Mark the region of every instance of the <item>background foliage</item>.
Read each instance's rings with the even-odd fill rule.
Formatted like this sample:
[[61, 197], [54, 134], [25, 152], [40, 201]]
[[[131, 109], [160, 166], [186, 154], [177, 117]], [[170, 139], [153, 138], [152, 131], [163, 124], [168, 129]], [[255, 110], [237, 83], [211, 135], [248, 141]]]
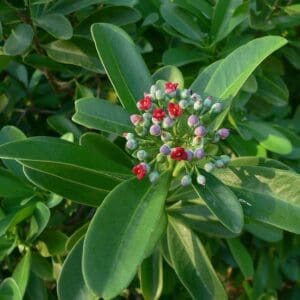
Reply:
[[[0, 171], [0, 247], [1, 269], [0, 299], [95, 299], [95, 289], [106, 298], [137, 299], [142, 294], [147, 299], [224, 299], [226, 294], [232, 299], [300, 299], [299, 232], [300, 111], [299, 105], [300, 53], [299, 31], [300, 19], [300, 2], [277, 0], [196, 0], [146, 0], [74, 0], [5, 0], [0, 3], [0, 154], [2, 160]], [[130, 130], [129, 114], [136, 111], [135, 101], [157, 80], [172, 80], [203, 94], [223, 100], [227, 108], [225, 114], [214, 123], [216, 127], [222, 120], [234, 132], [220, 149], [238, 158], [231, 165], [241, 170], [238, 177], [231, 168], [215, 172], [217, 182], [211, 181], [212, 188], [225, 183], [240, 200], [244, 216], [233, 218], [219, 207], [214, 210], [205, 201], [205, 196], [191, 190], [167, 192], [169, 185], [167, 173], [156, 193], [160, 196], [144, 200], [147, 205], [151, 203], [149, 210], [141, 210], [140, 231], [125, 237], [129, 245], [125, 247], [114, 234], [122, 229], [121, 221], [100, 234], [98, 229], [107, 226], [113, 216], [125, 222], [136, 208], [128, 205], [125, 211], [119, 209], [131, 194], [124, 192], [134, 188], [137, 202], [150, 187], [144, 183], [136, 190], [136, 183], [131, 178], [132, 161], [124, 151], [124, 141], [118, 134]], [[116, 185], [105, 214], [96, 208]], [[97, 260], [90, 259], [102, 240], [110, 240], [109, 249], [99, 249]], [[160, 204], [167, 197], [168, 226]], [[104, 276], [94, 265], [107, 263]], [[120, 293], [120, 282], [129, 288]], [[143, 252], [142, 265], [135, 259]], [[83, 240], [90, 222], [90, 227], [83, 246]], [[81, 257], [86, 274], [83, 279]], [[150, 236], [154, 227], [157, 237]], [[224, 200], [216, 193], [219, 203]], [[117, 192], [125, 196], [121, 200]]]

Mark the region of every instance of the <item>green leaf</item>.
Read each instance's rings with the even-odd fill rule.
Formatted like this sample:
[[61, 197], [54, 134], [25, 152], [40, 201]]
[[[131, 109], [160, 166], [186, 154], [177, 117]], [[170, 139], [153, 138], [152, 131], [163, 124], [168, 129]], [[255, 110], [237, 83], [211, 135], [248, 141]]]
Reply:
[[205, 90], [206, 93], [221, 100], [227, 100], [235, 96], [251, 74], [262, 61], [273, 52], [275, 51], [287, 43], [287, 40], [278, 36], [267, 36], [265, 37], [257, 38], [238, 48], [225, 58], [220, 64], [210, 79]]
[[73, 30], [72, 25], [68, 19], [62, 15], [60, 14], [46, 14], [48, 15], [43, 15], [38, 18], [34, 19], [34, 21], [36, 25], [47, 31], [47, 32], [53, 36], [58, 39], [67, 40], [71, 38], [73, 34]]
[[16, 211], [9, 214], [2, 218], [1, 217], [0, 224], [0, 236], [2, 236], [10, 229], [30, 216], [31, 216], [35, 208], [35, 205], [31, 205], [24, 207], [20, 208]]
[[243, 211], [238, 199], [232, 191], [217, 178], [209, 173], [201, 171], [206, 178], [206, 182], [205, 186], [201, 186], [196, 182], [193, 183], [193, 187], [197, 195], [199, 195], [205, 202], [210, 211], [215, 215], [224, 226], [234, 233], [240, 233], [242, 229], [243, 225]]
[[27, 240], [31, 241], [37, 238], [42, 232], [46, 227], [49, 221], [50, 217], [50, 211], [48, 207], [42, 202], [37, 202], [36, 205], [35, 209], [30, 222], [30, 227], [29, 232], [27, 238]]
[[84, 35], [90, 35], [90, 28], [93, 24], [98, 22], [101, 20], [100, 22], [113, 24], [117, 26], [123, 26], [128, 24], [135, 23], [141, 19], [141, 15], [140, 12], [133, 8], [124, 6], [108, 6], [110, 7], [105, 7], [97, 11], [86, 18], [75, 28], [76, 33]]
[[41, 235], [38, 242], [37, 241], [36, 247], [39, 251], [40, 253], [43, 257], [47, 257], [59, 255], [64, 255], [65, 251], [65, 248], [68, 237], [63, 233], [59, 231], [52, 230], [48, 230]]
[[291, 4], [293, 5], [284, 6], [283, 9], [287, 14], [292, 15], [299, 15], [300, 13], [300, 4]]
[[43, 299], [47, 300], [48, 298], [47, 289], [43, 280], [38, 277], [32, 272], [31, 272], [27, 290], [26, 295], [27, 298], [26, 299], [30, 300]]
[[109, 191], [123, 179], [128, 177], [131, 172], [127, 167], [114, 162], [112, 158], [103, 155], [98, 152], [83, 146], [76, 145], [56, 138], [31, 138], [26, 140], [7, 144], [0, 146], [0, 157], [12, 159], [17, 159], [26, 167], [25, 172], [29, 179], [37, 185], [63, 196], [78, 202], [88, 205], [98, 206]]
[[137, 268], [143, 258], [152, 233], [163, 211], [165, 198], [166, 198], [170, 180], [170, 172], [166, 172], [160, 176], [158, 184], [149, 184], [148, 180], [140, 181], [134, 178], [121, 184], [110, 193], [97, 211], [90, 225], [84, 242], [83, 261], [83, 275], [88, 287], [96, 294], [104, 298], [112, 298], [118, 295], [130, 282], [133, 278]]
[[[198, 195], [192, 190], [188, 200], [184, 198], [168, 208], [168, 214], [173, 218], [178, 220], [187, 226], [194, 230], [199, 232], [204, 233], [209, 236], [214, 236], [218, 237], [231, 238], [237, 235], [232, 232], [221, 224], [216, 216], [211, 213], [204, 201], [200, 198], [192, 200], [194, 198]], [[178, 197], [180, 198], [180, 194]]]
[[268, 123], [264, 122], [252, 121], [247, 121], [240, 124], [244, 127], [252, 134], [254, 139], [256, 140], [266, 149], [276, 153], [286, 155], [292, 153], [292, 145], [289, 139], [285, 135], [274, 128]]
[[57, 289], [59, 300], [68, 300], [72, 299], [81, 300], [89, 300], [98, 299], [87, 287], [84, 281], [82, 273], [82, 266], [81, 264], [83, 248], [83, 237], [74, 247], [68, 255], [64, 263], [58, 280]]
[[79, 128], [64, 115], [60, 114], [56, 114], [58, 115], [54, 115], [47, 118], [47, 122], [49, 125], [50, 126], [60, 134], [62, 135], [67, 133], [69, 132], [73, 133], [76, 138], [79, 139], [81, 132]]
[[217, 1], [215, 6], [212, 20], [211, 33], [214, 38], [215, 42], [217, 42], [223, 39], [238, 25], [248, 17], [248, 8], [249, 4], [245, 3], [241, 0], [224, 0], [222, 1]]
[[106, 138], [102, 135], [94, 133], [87, 133], [83, 135], [82, 135], [80, 139], [80, 143], [81, 145], [99, 152], [100, 155], [103, 155], [111, 158], [114, 162], [127, 167], [130, 168], [132, 167], [132, 163], [130, 157], [119, 147], [115, 144], [111, 142]]
[[3, 49], [5, 54], [8, 55], [14, 56], [23, 54], [27, 49], [31, 46], [34, 33], [32, 27], [29, 25], [24, 23], [20, 23], [22, 24], [17, 25], [11, 32], [8, 38], [5, 42]]
[[54, 279], [53, 272], [53, 265], [50, 259], [50, 262], [49, 259], [41, 256], [39, 253], [35, 252], [36, 253], [32, 253], [31, 258], [31, 262], [32, 272], [33, 272], [40, 278], [45, 281], [51, 281]]
[[203, 246], [198, 237], [187, 227], [176, 221], [172, 218], [169, 219], [168, 234], [168, 246], [170, 253], [172, 264], [178, 277], [193, 299], [219, 299], [217, 300], [227, 299], [227, 297], [223, 287], [214, 270]]
[[300, 207], [300, 200], [299, 196], [300, 190], [300, 176], [293, 172], [285, 170], [259, 166], [241, 166], [239, 167], [232, 167], [215, 171], [216, 175], [227, 185], [229, 186], [240, 199], [245, 215], [251, 218], [291, 232], [300, 233], [300, 223], [299, 219]]
[[220, 65], [223, 60], [219, 60], [215, 62], [206, 67], [205, 69], [201, 71], [195, 80], [192, 84], [190, 88], [194, 91], [201, 95], [203, 95], [204, 91], [205, 91], [206, 87], [212, 76]]
[[166, 50], [163, 54], [163, 56], [162, 60], [165, 65], [173, 65], [178, 67], [183, 66], [187, 64], [199, 62], [205, 62], [208, 60], [209, 56], [204, 53], [203, 53], [198, 49], [192, 48], [188, 48], [179, 47], [175, 48], [170, 48]]
[[23, 257], [18, 264], [14, 270], [12, 277], [15, 281], [19, 288], [19, 290], [22, 298], [24, 296], [27, 286], [29, 279], [31, 264], [31, 253], [29, 250]]
[[22, 300], [22, 297], [19, 289], [14, 279], [12, 278], [7, 278], [3, 280], [0, 285], [0, 290], [1, 300]]
[[184, 80], [183, 76], [181, 72], [177, 67], [173, 66], [164, 66], [156, 71], [152, 76], [153, 81], [155, 82], [159, 80], [169, 81], [178, 83], [179, 84], [179, 88], [184, 88]]
[[143, 261], [140, 268], [140, 281], [143, 297], [147, 300], [155, 300], [159, 299], [162, 292], [163, 282], [163, 264], [162, 257], [159, 251], [157, 249], [153, 254], [153, 255]]
[[137, 112], [136, 101], [143, 97], [144, 93], [148, 91], [152, 83], [151, 77], [146, 65], [136, 47], [136, 46], [126, 32], [114, 25], [103, 23], [93, 24], [91, 29], [92, 35], [98, 54], [112, 84], [123, 106], [131, 113]]
[[97, 54], [91, 41], [87, 39], [79, 37], [75, 37], [70, 40], [60, 40], [52, 42], [49, 44], [44, 46], [48, 56], [55, 61], [62, 63], [67, 64], [75, 65], [96, 73], [104, 74], [105, 72], [97, 56]]
[[165, 21], [170, 25], [178, 32], [188, 38], [199, 43], [203, 40], [203, 33], [200, 28], [199, 25], [193, 16], [187, 11], [169, 2], [165, 2], [160, 9], [161, 14]]
[[66, 249], [67, 251], [71, 251], [72, 249], [79, 240], [84, 236], [85, 236], [87, 230], [89, 225], [89, 222], [88, 222], [82, 226], [75, 231], [68, 239], [67, 243], [66, 244]]
[[18, 177], [14, 175], [9, 171], [5, 169], [1, 168], [0, 169], [0, 197], [15, 198], [27, 198], [33, 195], [34, 192], [32, 187], [18, 178]]
[[249, 278], [253, 277], [254, 273], [254, 269], [253, 262], [251, 256], [244, 245], [242, 244], [238, 238], [234, 239], [227, 239], [227, 243], [232, 254], [232, 255], [237, 263], [245, 278]]
[[83, 98], [75, 102], [75, 113], [72, 118], [73, 121], [81, 125], [91, 128], [105, 131], [115, 133], [121, 135], [125, 132], [130, 132], [134, 130], [130, 121], [130, 116], [126, 110], [116, 104], [112, 104], [105, 100], [101, 100], [96, 98]]

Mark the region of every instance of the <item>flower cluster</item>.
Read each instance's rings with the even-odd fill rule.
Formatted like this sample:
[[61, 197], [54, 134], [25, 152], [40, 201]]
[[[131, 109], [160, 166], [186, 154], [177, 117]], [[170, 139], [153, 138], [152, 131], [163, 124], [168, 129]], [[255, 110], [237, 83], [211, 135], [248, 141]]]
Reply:
[[209, 148], [220, 141], [226, 139], [230, 133], [228, 129], [224, 127], [214, 132], [209, 126], [212, 119], [222, 111], [222, 103], [214, 101], [211, 97], [204, 98], [188, 89], [179, 89], [177, 83], [167, 82], [162, 86], [158, 83], [151, 87], [150, 93], [145, 93], [143, 98], [137, 102], [137, 107], [140, 113], [131, 115], [130, 119], [135, 128], [135, 133], [123, 133], [126, 140], [126, 148], [132, 155], [140, 161], [132, 170], [139, 180], [148, 175], [151, 183], [159, 179], [159, 175], [170, 163], [182, 161], [183, 165], [184, 173], [181, 179], [181, 184], [185, 186], [190, 184], [192, 180], [192, 174], [195, 173], [198, 184], [205, 185], [205, 177], [199, 173], [199, 167], [204, 169], [206, 172], [210, 172], [215, 168], [221, 168], [227, 165], [230, 161], [230, 157], [226, 155], [217, 156], [212, 154]]

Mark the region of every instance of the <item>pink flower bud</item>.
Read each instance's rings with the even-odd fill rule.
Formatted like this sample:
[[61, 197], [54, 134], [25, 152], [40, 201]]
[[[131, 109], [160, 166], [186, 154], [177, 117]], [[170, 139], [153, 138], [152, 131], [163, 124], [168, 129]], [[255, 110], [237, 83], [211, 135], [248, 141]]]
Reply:
[[143, 117], [140, 115], [134, 114], [130, 116], [130, 119], [133, 125], [136, 126], [142, 122], [143, 121]]
[[199, 122], [198, 116], [194, 115], [190, 115], [188, 118], [187, 122], [190, 127], [196, 126], [200, 123]]
[[156, 125], [152, 125], [150, 128], [150, 134], [154, 136], [159, 136], [161, 133], [161, 129], [159, 125], [155, 124]]
[[196, 136], [200, 137], [204, 137], [207, 133], [207, 131], [205, 127], [203, 126], [199, 126], [195, 128], [194, 133]]
[[230, 133], [229, 129], [225, 128], [220, 128], [222, 129], [218, 130], [217, 134], [218, 134], [221, 140], [225, 140], [229, 135]]

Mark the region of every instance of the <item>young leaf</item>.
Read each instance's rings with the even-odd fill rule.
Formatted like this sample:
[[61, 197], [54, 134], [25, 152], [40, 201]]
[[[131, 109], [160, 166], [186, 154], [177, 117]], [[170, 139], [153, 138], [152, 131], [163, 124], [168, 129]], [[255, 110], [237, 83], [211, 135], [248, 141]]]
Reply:
[[249, 278], [253, 277], [254, 273], [254, 269], [253, 262], [251, 256], [244, 245], [240, 242], [238, 238], [234, 239], [227, 239], [227, 243], [232, 254], [235, 260], [239, 266], [245, 278]]
[[114, 25], [103, 23], [93, 24], [91, 30], [92, 36], [100, 59], [114, 88], [117, 93], [121, 103], [126, 108], [129, 113], [137, 112], [136, 101], [144, 96], [144, 92], [148, 91], [152, 83], [151, 77], [146, 65], [133, 42], [126, 32]]
[[59, 300], [68, 300], [72, 299], [81, 300], [93, 300], [98, 299], [87, 287], [84, 281], [82, 273], [82, 267], [81, 260], [82, 262], [83, 242], [83, 238], [77, 242], [73, 249], [70, 252], [65, 260], [58, 280], [57, 289], [58, 296]]
[[209, 300], [218, 299], [218, 300], [227, 299], [227, 297], [223, 287], [217, 276], [202, 244], [198, 237], [187, 227], [176, 221], [172, 218], [169, 219], [168, 234], [168, 246], [170, 253], [171, 261], [177, 275], [190, 294], [193, 299], [205, 299]]
[[34, 35], [32, 27], [30, 25], [23, 23], [21, 23], [14, 28], [8, 38], [5, 42], [3, 49], [5, 54], [13, 56], [20, 55], [24, 53], [30, 46], [32, 43], [33, 35]]
[[14, 270], [12, 277], [15, 281], [19, 288], [20, 293], [22, 297], [24, 296], [27, 286], [29, 279], [31, 264], [31, 253], [29, 250], [23, 257], [18, 264]]
[[97, 211], [90, 225], [84, 242], [83, 259], [83, 273], [86, 284], [95, 294], [104, 298], [112, 298], [118, 295], [130, 282], [133, 278], [137, 268], [143, 258], [152, 233], [163, 211], [165, 198], [166, 198], [170, 180], [170, 172], [168, 171], [161, 175], [159, 182], [155, 184], [150, 184], [147, 180], [141, 181], [133, 179], [124, 182], [117, 187], [108, 195], [103, 203]]
[[132, 125], [130, 122], [130, 116], [127, 111], [118, 105], [112, 104], [107, 101], [94, 98], [83, 98], [75, 102], [75, 113], [72, 118], [73, 121], [77, 123], [87, 127], [105, 131], [115, 133], [120, 135], [125, 132], [130, 132], [133, 130]]
[[140, 270], [140, 280], [143, 297], [147, 300], [155, 300], [159, 299], [162, 291], [163, 283], [163, 263], [161, 254], [157, 249], [150, 257], [145, 259], [141, 265]]
[[203, 171], [206, 178], [206, 182], [205, 186], [201, 186], [196, 182], [193, 183], [193, 187], [197, 195], [202, 198], [205, 202], [210, 211], [215, 215], [224, 226], [234, 233], [240, 233], [242, 229], [243, 225], [243, 211], [238, 199], [232, 191], [217, 178], [209, 173]]
[[154, 82], [158, 81], [159, 80], [163, 80], [168, 81], [175, 82], [179, 84], [179, 88], [184, 88], [184, 80], [183, 76], [181, 72], [177, 67], [173, 66], [164, 66], [156, 71], [152, 76]]

